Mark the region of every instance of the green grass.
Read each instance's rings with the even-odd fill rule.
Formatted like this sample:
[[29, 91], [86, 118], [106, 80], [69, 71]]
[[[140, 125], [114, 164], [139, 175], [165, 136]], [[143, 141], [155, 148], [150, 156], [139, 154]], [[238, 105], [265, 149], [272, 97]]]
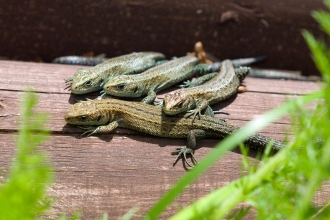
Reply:
[[15, 156], [10, 168], [7, 180], [0, 185], [0, 219], [8, 220], [13, 219], [18, 219], [22, 220], [29, 219], [35, 219], [46, 211], [51, 206], [51, 200], [46, 194], [47, 187], [52, 181], [52, 167], [48, 164], [44, 154], [37, 150], [36, 146], [48, 138], [49, 131], [44, 126], [45, 122], [47, 118], [45, 114], [35, 113], [32, 108], [36, 105], [37, 99], [33, 93], [29, 92], [23, 96], [24, 103], [22, 103], [23, 109], [21, 114], [19, 133], [16, 145], [17, 146]]

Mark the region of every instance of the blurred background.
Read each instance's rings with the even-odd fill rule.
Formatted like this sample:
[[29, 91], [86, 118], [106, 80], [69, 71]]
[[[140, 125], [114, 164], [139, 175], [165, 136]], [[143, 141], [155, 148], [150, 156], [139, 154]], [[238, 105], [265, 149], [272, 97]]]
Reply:
[[39, 1], [14, 0], [8, 1], [0, 0], [0, 47], [0, 57], [4, 59], [28, 61], [51, 62], [55, 57], [70, 55], [81, 55], [91, 52], [96, 55], [104, 53], [109, 57], [140, 51], [155, 51], [162, 52], [168, 57], [185, 55], [188, 51], [193, 51], [194, 45], [197, 41], [201, 41], [206, 51], [219, 59], [231, 59], [263, 55], [269, 56], [267, 60], [258, 67], [291, 70], [301, 70], [303, 75], [319, 75], [310, 57], [310, 53], [301, 34], [301, 29], [307, 29], [317, 36], [323, 36], [318, 26], [311, 15], [312, 10], [318, 10], [325, 7], [322, 0], [247, 0], [243, 1], [227, 0], [183, 0], [179, 1], [167, 0], [115, 0], [109, 1], [65, 0]]

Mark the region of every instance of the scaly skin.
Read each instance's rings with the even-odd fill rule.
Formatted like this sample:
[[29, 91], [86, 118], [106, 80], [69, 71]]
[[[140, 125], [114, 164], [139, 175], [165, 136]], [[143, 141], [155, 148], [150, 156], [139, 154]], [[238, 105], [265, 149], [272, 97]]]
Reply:
[[140, 73], [156, 65], [158, 60], [164, 60], [165, 56], [163, 54], [154, 52], [139, 52], [108, 59], [108, 60], [89, 69], [85, 68], [80, 69], [75, 73], [74, 77], [66, 80], [67, 83], [71, 84], [71, 89], [72, 93], [77, 94], [83, 94], [95, 91], [100, 90], [105, 83], [111, 78], [115, 76], [133, 74]]
[[[126, 128], [134, 130], [159, 137], [174, 138], [187, 138], [187, 148], [178, 148], [175, 152], [183, 155], [190, 154], [193, 156], [194, 151], [196, 148], [196, 139], [211, 137], [214, 138], [223, 138], [236, 132], [239, 128], [212, 117], [202, 115], [201, 119], [193, 121], [193, 119], [186, 118], [179, 115], [169, 116], [163, 113], [161, 108], [155, 106], [137, 102], [131, 102], [115, 99], [105, 99], [101, 100], [96, 100], [86, 101], [74, 104], [65, 117], [66, 122], [70, 124], [79, 125], [87, 131], [82, 134], [88, 136], [99, 133], [108, 133], [112, 132], [118, 127]], [[263, 150], [271, 140], [273, 142], [273, 150], [278, 151], [286, 145], [284, 143], [259, 134], [255, 134], [247, 139], [245, 143], [252, 148]]]
[[163, 111], [169, 115], [173, 115], [185, 112], [192, 110], [192, 112], [186, 116], [194, 115], [193, 120], [197, 115], [201, 116], [201, 112], [208, 109], [207, 114], [214, 113], [209, 106], [210, 105], [217, 103], [228, 98], [236, 93], [240, 83], [249, 72], [249, 68], [245, 67], [242, 67], [236, 70], [230, 60], [226, 60], [222, 62], [220, 73], [219, 73], [214, 77], [210, 80], [201, 85], [189, 88], [185, 88], [178, 90], [172, 92], [165, 95], [163, 102]]
[[103, 88], [105, 93], [111, 96], [124, 97], [133, 98], [142, 96], [147, 95], [142, 102], [150, 104], [155, 100], [157, 92], [167, 88], [180, 82], [184, 80], [192, 77], [198, 73], [195, 67], [199, 60], [196, 57], [186, 56], [184, 57], [178, 58], [152, 68], [140, 74], [134, 75], [127, 75], [119, 76], [105, 84]]

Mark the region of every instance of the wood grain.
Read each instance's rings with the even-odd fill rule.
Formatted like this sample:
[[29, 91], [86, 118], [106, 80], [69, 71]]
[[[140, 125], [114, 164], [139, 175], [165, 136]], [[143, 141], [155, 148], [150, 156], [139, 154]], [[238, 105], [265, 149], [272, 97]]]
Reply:
[[[109, 215], [109, 219], [117, 219], [134, 206], [140, 206], [137, 218], [141, 217], [186, 171], [181, 160], [173, 168], [172, 163], [175, 158], [169, 154], [177, 147], [185, 145], [185, 139], [169, 139], [153, 137], [126, 129], [117, 129], [114, 134], [102, 135], [79, 139], [82, 130], [66, 124], [63, 118], [66, 112], [75, 101], [87, 96], [71, 95], [69, 91], [64, 90], [65, 85], [63, 79], [71, 77], [79, 67], [75, 66], [6, 61], [0, 61], [1, 86], [0, 91], [0, 152], [2, 156], [0, 162], [1, 175], [6, 176], [13, 156], [19, 120], [19, 106], [23, 91], [27, 88], [33, 88], [37, 93], [39, 100], [36, 110], [42, 112], [46, 112], [51, 116], [48, 125], [52, 132], [50, 139], [39, 148], [46, 152], [55, 169], [56, 181], [49, 189], [49, 193], [57, 199], [47, 217], [56, 218], [62, 213], [72, 214], [75, 210], [81, 210], [82, 219], [97, 219], [106, 211]], [[246, 78], [244, 82], [247, 88], [247, 92], [239, 94], [222, 103], [214, 106], [215, 109], [222, 109], [230, 112], [230, 116], [224, 116], [228, 122], [240, 126], [266, 111], [282, 104], [288, 98], [298, 96], [319, 89], [319, 83]], [[217, 188], [227, 184], [241, 176], [240, 166], [241, 154], [237, 149], [229, 152], [199, 179], [185, 190], [160, 218], [166, 219], [182, 207], [187, 205], [210, 192], [213, 188]], [[262, 133], [281, 140], [287, 135], [291, 134], [288, 129], [290, 125], [289, 117], [285, 116], [262, 131]], [[211, 139], [198, 141], [199, 148], [195, 157], [200, 158], [209, 152], [219, 140]], [[330, 196], [330, 186], [325, 184], [323, 192], [318, 194], [316, 200], [317, 204], [324, 204]], [[98, 93], [94, 93], [88, 97], [95, 97]], [[162, 98], [164, 94], [160, 94], [157, 98]], [[251, 160], [255, 160], [252, 153]]]

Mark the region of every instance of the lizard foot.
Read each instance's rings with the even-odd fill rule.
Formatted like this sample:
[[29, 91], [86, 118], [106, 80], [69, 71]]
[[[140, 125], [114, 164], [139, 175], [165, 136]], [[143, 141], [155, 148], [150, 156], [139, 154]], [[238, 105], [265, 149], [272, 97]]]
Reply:
[[185, 80], [187, 81], [184, 81], [182, 85], [179, 85], [179, 87], [184, 88], [192, 87], [191, 84], [192, 86], [192, 82], [189, 80]]
[[158, 101], [154, 101], [154, 105], [158, 107], [162, 107], [163, 105], [163, 100], [156, 100]]
[[65, 83], [65, 84], [70, 85], [73, 83], [73, 78], [67, 78], [69, 79], [64, 79]]
[[189, 110], [188, 113], [183, 117], [188, 118], [193, 115], [193, 116], [192, 120], [193, 118], [192, 124], [196, 118], [197, 114], [198, 115], [198, 119], [202, 118], [201, 117], [201, 113], [200, 109], [197, 109], [193, 110]]
[[184, 161], [188, 166], [193, 167], [195, 166], [193, 165], [191, 165], [187, 160], [187, 154], [190, 154], [192, 158], [193, 163], [197, 163], [199, 162], [195, 159], [194, 154], [194, 150], [191, 149], [186, 147], [179, 147], [181, 148], [177, 148], [174, 152], [173, 150], [172, 155], [177, 154], [178, 154], [178, 155], [175, 160], [173, 164], [173, 166], [176, 164], [181, 155], [183, 156], [184, 160]]
[[71, 89], [71, 85], [72, 84], [68, 85], [63, 89], [66, 90], [70, 91]]
[[111, 96], [107, 94], [104, 90], [101, 90], [100, 93], [101, 95], [96, 98], [98, 100], [104, 99], [111, 98]]
[[86, 137], [90, 136], [95, 133], [96, 133], [96, 129], [97, 130], [95, 127], [91, 126], [78, 126], [78, 128], [85, 130], [86, 130], [86, 131], [82, 133], [79, 137], [80, 138], [81, 138], [86, 135]]

